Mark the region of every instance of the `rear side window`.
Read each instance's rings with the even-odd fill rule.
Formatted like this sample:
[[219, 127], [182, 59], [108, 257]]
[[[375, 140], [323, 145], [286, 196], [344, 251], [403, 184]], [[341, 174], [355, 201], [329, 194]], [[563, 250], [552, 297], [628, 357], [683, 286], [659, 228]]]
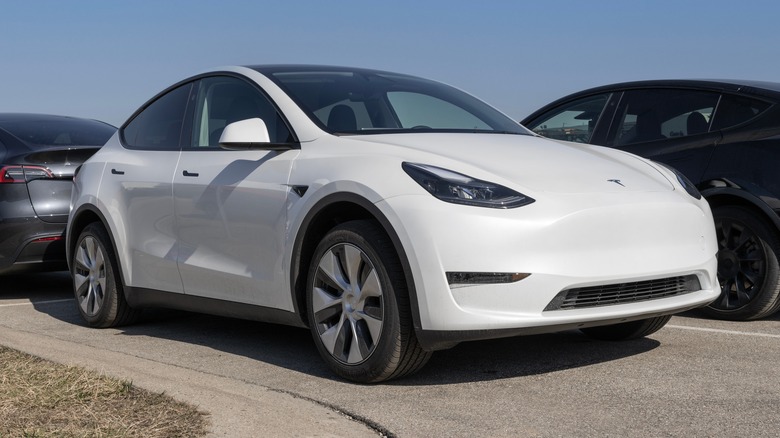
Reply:
[[122, 137], [125, 145], [130, 148], [152, 150], [178, 150], [180, 146], [184, 117], [192, 84], [185, 84], [165, 94], [149, 105], [133, 118], [122, 130]]
[[616, 122], [611, 135], [613, 139], [612, 144], [617, 146], [708, 133], [719, 94], [710, 92], [679, 89], [647, 89], [626, 91], [616, 112]]
[[717, 130], [727, 128], [741, 124], [752, 119], [770, 107], [771, 105], [766, 102], [734, 95], [725, 94], [722, 97], [713, 121], [713, 129]]
[[543, 115], [530, 123], [527, 127], [542, 136], [554, 139], [585, 143], [590, 142], [596, 123], [609, 99], [610, 93], [582, 98], [574, 101], [557, 108]]

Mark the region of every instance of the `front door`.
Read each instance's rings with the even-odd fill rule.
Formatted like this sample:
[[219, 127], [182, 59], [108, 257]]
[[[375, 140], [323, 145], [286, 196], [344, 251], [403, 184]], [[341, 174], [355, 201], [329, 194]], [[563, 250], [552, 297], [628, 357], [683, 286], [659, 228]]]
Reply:
[[199, 80], [191, 144], [184, 149], [173, 179], [173, 194], [178, 243], [178, 263], [185, 294], [292, 310], [290, 295], [281, 290], [285, 282], [282, 265], [286, 230], [289, 188], [287, 184], [293, 161], [299, 151], [231, 151], [222, 149], [217, 145], [222, 131], [228, 123], [255, 117], [262, 118], [270, 129], [269, 134], [273, 142], [285, 142], [289, 135], [271, 103], [257, 88], [241, 79], [227, 76], [219, 76]]

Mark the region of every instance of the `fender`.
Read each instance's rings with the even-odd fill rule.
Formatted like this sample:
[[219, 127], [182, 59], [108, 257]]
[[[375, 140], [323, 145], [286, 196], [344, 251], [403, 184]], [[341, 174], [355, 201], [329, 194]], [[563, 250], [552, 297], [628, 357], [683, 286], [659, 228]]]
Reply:
[[[69, 269], [71, 268], [72, 259], [75, 251], [76, 240], [78, 239], [78, 235], [75, 235], [72, 231], [77, 223], [82, 230], [88, 223], [83, 223], [82, 217], [87, 212], [96, 215], [109, 234], [115, 255], [116, 257], [116, 245], [114, 237], [114, 232], [103, 213], [95, 206], [90, 204], [83, 204], [74, 212], [70, 215], [66, 232], [66, 257]], [[124, 272], [121, 266], [121, 262], [117, 257], [117, 263], [119, 264], [120, 272]], [[123, 277], [123, 284], [124, 282], [124, 274]]]
[[[309, 210], [302, 221], [294, 241], [290, 264], [290, 280], [292, 299], [295, 309], [295, 313], [303, 317], [305, 313], [304, 309], [301, 309], [298, 297], [305, 297], [305, 273], [311, 260], [304, 256], [305, 252], [304, 246], [313, 223], [319, 222], [319, 215], [329, 207], [335, 204], [343, 203], [352, 204], [368, 213], [369, 217], [364, 215], [363, 217], [376, 220], [389, 237], [400, 260], [405, 277], [411, 305], [414, 328], [418, 333], [421, 329], [416, 288], [412, 272], [405, 249], [390, 222], [375, 204], [361, 196], [350, 192], [341, 192], [327, 195], [315, 203], [313, 207]], [[347, 220], [362, 218], [360, 216], [354, 217], [346, 216]], [[332, 218], [335, 223], [344, 222], [338, 218]]]
[[[701, 191], [702, 195], [709, 201], [714, 204], [710, 199], [717, 198], [722, 196], [735, 197], [758, 209], [770, 220], [777, 230], [780, 230], [780, 218], [777, 213], [764, 199], [768, 199], [773, 200], [780, 204], [780, 200], [768, 193], [754, 193], [749, 186], [741, 186], [733, 181], [726, 179], [719, 179], [709, 181], [703, 185], [704, 187]], [[762, 189], [757, 191], [764, 192]]]
[[68, 226], [66, 232], [66, 256], [68, 265], [68, 269], [72, 272], [72, 261], [75, 254], [77, 235], [71, 232], [77, 224], [80, 230], [94, 221], [83, 221], [83, 216], [87, 213], [94, 214], [98, 219], [101, 224], [106, 230], [109, 237], [119, 273], [119, 279], [125, 292], [125, 298], [130, 302], [132, 302], [133, 289], [128, 287], [125, 277], [125, 272], [122, 260], [117, 253], [117, 247], [115, 239], [115, 233], [110, 223], [96, 205], [88, 204], [83, 204], [74, 212], [69, 217]]

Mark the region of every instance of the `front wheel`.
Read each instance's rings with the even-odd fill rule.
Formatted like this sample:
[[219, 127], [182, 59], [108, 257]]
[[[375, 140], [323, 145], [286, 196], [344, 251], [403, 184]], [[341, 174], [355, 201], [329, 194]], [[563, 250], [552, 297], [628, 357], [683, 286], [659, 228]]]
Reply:
[[74, 292], [80, 313], [90, 326], [102, 328], [130, 324], [137, 318], [139, 311], [131, 308], [125, 300], [122, 284], [120, 280], [118, 267], [111, 242], [105, 229], [101, 224], [93, 223], [85, 228], [78, 239], [71, 269], [74, 287]]
[[431, 355], [420, 347], [414, 332], [406, 282], [399, 259], [388, 237], [378, 226], [368, 221], [351, 221], [340, 225], [328, 232], [317, 247], [309, 270], [307, 286], [307, 309], [309, 323], [314, 340], [320, 354], [333, 371], [344, 378], [361, 383], [374, 383], [414, 373], [428, 361]]
[[707, 307], [701, 310], [709, 316], [727, 320], [748, 320], [759, 319], [770, 315], [776, 311], [780, 305], [780, 266], [777, 255], [780, 250], [780, 241], [772, 227], [751, 211], [739, 207], [726, 206], [713, 208], [713, 213], [718, 241], [718, 277], [721, 288], [721, 295]]
[[596, 339], [612, 341], [618, 341], [635, 339], [647, 336], [661, 329], [671, 319], [671, 315], [651, 318], [604, 326], [585, 328], [581, 329], [582, 332], [591, 337]]

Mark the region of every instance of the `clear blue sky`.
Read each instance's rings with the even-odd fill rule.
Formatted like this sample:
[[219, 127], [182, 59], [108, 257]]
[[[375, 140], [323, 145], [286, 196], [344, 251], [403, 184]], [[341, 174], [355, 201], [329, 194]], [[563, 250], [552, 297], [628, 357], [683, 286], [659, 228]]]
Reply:
[[0, 112], [39, 112], [96, 118], [119, 126], [141, 104], [168, 85], [207, 68], [231, 64], [308, 63], [369, 67], [417, 75], [452, 84], [480, 97], [518, 120], [547, 102], [580, 89], [621, 81], [658, 78], [737, 78], [780, 81], [780, 34], [777, 30], [780, 1], [640, 1], [618, 0], [590, 1], [406, 1], [238, 1], [10, 0], [3, 1], [0, 16]]

